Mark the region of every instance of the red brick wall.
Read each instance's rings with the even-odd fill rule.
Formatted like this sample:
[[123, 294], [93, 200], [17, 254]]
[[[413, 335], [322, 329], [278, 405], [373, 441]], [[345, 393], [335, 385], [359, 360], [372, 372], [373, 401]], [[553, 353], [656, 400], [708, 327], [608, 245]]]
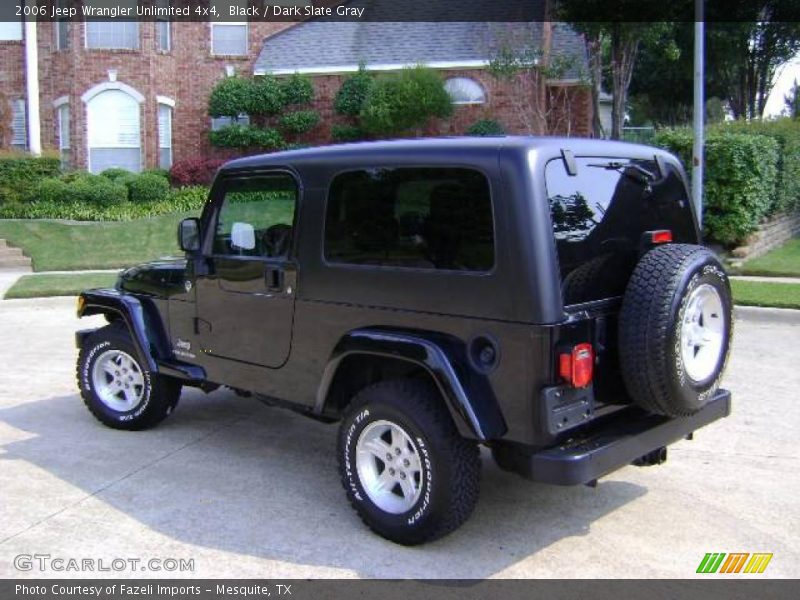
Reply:
[[[158, 165], [157, 96], [171, 97], [176, 103], [173, 119], [173, 157], [175, 161], [196, 156], [232, 157], [235, 152], [211, 148], [208, 139], [210, 120], [207, 113], [208, 96], [216, 81], [226, 76], [226, 66], [232, 65], [239, 74], [250, 75], [263, 39], [294, 24], [290, 23], [254, 22], [249, 25], [249, 54], [245, 57], [223, 57], [211, 55], [210, 23], [172, 23], [172, 51], [165, 53], [156, 51], [156, 24], [144, 22], [140, 24], [140, 50], [85, 50], [84, 24], [71, 22], [69, 49], [56, 51], [54, 23], [41, 23], [38, 28], [41, 115], [43, 147], [58, 148], [56, 112], [52, 102], [63, 95], [69, 98], [71, 122], [71, 149], [74, 166], [86, 167], [87, 161], [86, 108], [80, 97], [89, 89], [109, 80], [108, 69], [117, 70], [117, 80], [136, 89], [146, 99], [141, 106], [142, 150], [145, 168]], [[479, 81], [486, 91], [487, 102], [480, 105], [457, 106], [451, 119], [434, 122], [423, 133], [427, 135], [460, 135], [479, 119], [493, 119], [501, 123], [508, 133], [589, 135], [591, 131], [591, 104], [587, 88], [576, 86], [566, 89], [571, 113], [569, 132], [565, 129], [563, 114], [551, 107], [541, 109], [541, 98], [537, 96], [538, 82], [514, 83], [499, 81], [483, 69], [441, 71], [443, 77], [469, 77]], [[331, 124], [347, 121], [333, 112], [333, 100], [345, 75], [315, 76], [316, 98], [314, 108], [321, 113], [322, 123], [298, 141], [306, 143], [330, 143]], [[0, 42], [0, 101], [24, 96], [24, 50], [21, 42]], [[2, 113], [10, 120], [10, 109]], [[4, 124], [0, 117], [0, 136]]]

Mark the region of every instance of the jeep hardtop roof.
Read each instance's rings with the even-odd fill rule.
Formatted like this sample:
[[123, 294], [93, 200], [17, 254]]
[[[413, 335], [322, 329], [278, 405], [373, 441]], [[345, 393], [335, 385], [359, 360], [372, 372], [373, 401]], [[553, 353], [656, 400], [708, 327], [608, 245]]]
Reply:
[[456, 137], [424, 138], [361, 142], [314, 147], [257, 155], [230, 161], [221, 168], [221, 172], [298, 164], [339, 165], [344, 162], [362, 163], [379, 162], [402, 158], [404, 163], [412, 159], [448, 158], [452, 160], [468, 156], [474, 158], [495, 155], [504, 149], [526, 154], [535, 153], [546, 159], [556, 156], [566, 149], [578, 155], [611, 157], [650, 158], [657, 156], [675, 163], [674, 157], [665, 151], [654, 147], [631, 143], [596, 139], [535, 136], [460, 136]]

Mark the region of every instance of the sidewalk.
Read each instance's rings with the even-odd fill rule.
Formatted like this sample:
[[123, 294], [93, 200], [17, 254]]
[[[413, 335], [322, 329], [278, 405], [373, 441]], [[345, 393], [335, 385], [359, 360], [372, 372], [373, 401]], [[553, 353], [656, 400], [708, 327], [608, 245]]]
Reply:
[[781, 277], [759, 276], [731, 276], [730, 279], [734, 280], [749, 281], [754, 282], [777, 283], [800, 284], [800, 278], [794, 277]]

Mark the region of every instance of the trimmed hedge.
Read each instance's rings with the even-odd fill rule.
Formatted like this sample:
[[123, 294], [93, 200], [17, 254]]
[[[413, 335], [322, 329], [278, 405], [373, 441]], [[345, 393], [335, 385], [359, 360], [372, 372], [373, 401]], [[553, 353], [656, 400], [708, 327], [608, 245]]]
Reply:
[[129, 201], [136, 203], [153, 203], [164, 199], [170, 195], [170, 181], [161, 174], [144, 172], [140, 174], [132, 174], [120, 180], [127, 188]]
[[[713, 240], [728, 245], [738, 244], [756, 230], [760, 222], [773, 209], [778, 175], [779, 145], [775, 139], [762, 135], [712, 131], [706, 137], [705, 156], [704, 209], [703, 222], [705, 234]], [[661, 130], [655, 136], [654, 143], [671, 151], [679, 156], [687, 166], [691, 164], [693, 136], [691, 131], [686, 129]]]
[[355, 125], [350, 125], [334, 124], [331, 129], [331, 137], [333, 142], [349, 142], [363, 140], [367, 138], [367, 134], [359, 127]]
[[[126, 200], [113, 204], [101, 205], [75, 197], [66, 202], [63, 196], [54, 196], [53, 193], [43, 195], [41, 199], [26, 203], [7, 204], [0, 207], [0, 218], [47, 219], [66, 219], [82, 221], [124, 221], [178, 212], [185, 212], [201, 209], [207, 200], [209, 188], [202, 186], [193, 186], [172, 190], [167, 197], [155, 202], [130, 202]], [[64, 186], [72, 185], [57, 179], [49, 179], [42, 182], [41, 187], [49, 188], [56, 194], [63, 193]], [[112, 184], [125, 191], [124, 186]]]
[[312, 109], [305, 111], [299, 111], [288, 113], [280, 118], [279, 123], [280, 127], [292, 134], [302, 134], [309, 131], [318, 125], [321, 119], [320, 114]]
[[788, 117], [770, 121], [740, 121], [722, 124], [713, 127], [711, 131], [755, 134], [767, 136], [773, 139], [778, 143], [779, 149], [777, 183], [774, 201], [771, 205], [769, 213], [800, 209], [800, 121]]
[[61, 174], [60, 158], [51, 156], [33, 157], [25, 154], [9, 153], [0, 154], [0, 205], [8, 203], [27, 201], [31, 199], [41, 180], [48, 177], [55, 177]]
[[209, 133], [209, 139], [213, 146], [244, 149], [251, 148], [257, 148], [275, 150], [283, 148], [286, 143], [278, 130], [270, 128], [261, 128], [249, 125], [229, 125]]
[[346, 78], [337, 92], [334, 102], [334, 109], [339, 114], [352, 117], [357, 117], [361, 112], [375, 80], [374, 76], [365, 67], [362, 63], [359, 68], [358, 72]]

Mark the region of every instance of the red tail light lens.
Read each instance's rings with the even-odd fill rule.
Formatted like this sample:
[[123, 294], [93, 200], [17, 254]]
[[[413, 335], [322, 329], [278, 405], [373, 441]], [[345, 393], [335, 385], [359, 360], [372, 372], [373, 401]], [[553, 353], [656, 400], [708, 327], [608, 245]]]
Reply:
[[671, 243], [673, 240], [673, 238], [671, 230], [659, 230], [650, 232], [650, 240], [652, 244], [656, 244]]
[[572, 386], [578, 388], [587, 387], [592, 381], [593, 375], [594, 355], [592, 346], [588, 343], [583, 343], [573, 347], [571, 353], [562, 353], [559, 357], [559, 375]]

